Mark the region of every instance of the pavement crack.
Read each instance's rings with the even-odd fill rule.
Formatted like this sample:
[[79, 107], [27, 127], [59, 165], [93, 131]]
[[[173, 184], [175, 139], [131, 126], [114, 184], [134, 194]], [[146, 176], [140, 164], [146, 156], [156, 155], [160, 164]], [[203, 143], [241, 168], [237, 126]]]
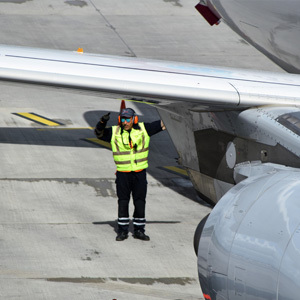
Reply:
[[108, 20], [103, 14], [100, 9], [96, 6], [92, 0], [90, 0], [91, 5], [95, 8], [96, 12], [104, 19], [108, 27], [113, 31], [126, 47], [128, 50], [127, 54], [132, 57], [137, 57], [133, 50], [131, 48], [128, 44], [121, 36], [118, 32], [117, 30]]

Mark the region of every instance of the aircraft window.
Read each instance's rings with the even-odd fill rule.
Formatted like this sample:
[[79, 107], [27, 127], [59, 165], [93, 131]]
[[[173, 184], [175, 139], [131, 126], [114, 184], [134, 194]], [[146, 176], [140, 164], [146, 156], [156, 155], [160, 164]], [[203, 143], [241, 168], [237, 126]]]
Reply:
[[299, 135], [300, 135], [300, 112], [296, 112], [294, 113], [288, 113], [280, 116], [275, 120], [277, 121], [281, 124], [286, 127], [290, 130]]

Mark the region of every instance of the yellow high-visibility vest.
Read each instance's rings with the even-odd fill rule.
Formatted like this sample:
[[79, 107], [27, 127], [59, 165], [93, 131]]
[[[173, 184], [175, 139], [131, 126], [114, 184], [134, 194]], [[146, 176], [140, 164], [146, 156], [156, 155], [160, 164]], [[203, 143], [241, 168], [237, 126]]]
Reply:
[[117, 167], [117, 170], [123, 172], [136, 171], [148, 168], [148, 158], [150, 138], [145, 128], [144, 123], [138, 123], [140, 128], [136, 129], [132, 128], [129, 134], [129, 132], [125, 130], [122, 130], [120, 126], [112, 126], [112, 133], [111, 144], [113, 153], [113, 157]]

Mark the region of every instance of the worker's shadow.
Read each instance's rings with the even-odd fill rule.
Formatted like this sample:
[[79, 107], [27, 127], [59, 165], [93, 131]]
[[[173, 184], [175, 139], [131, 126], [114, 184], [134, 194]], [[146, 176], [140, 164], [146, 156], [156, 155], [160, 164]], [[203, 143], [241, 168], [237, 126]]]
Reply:
[[[93, 222], [94, 225], [108, 225], [112, 227], [116, 233], [118, 233], [117, 220], [113, 220], [115, 221], [109, 221], [97, 222]], [[157, 224], [175, 224], [182, 223], [179, 221], [147, 221], [146, 225]], [[133, 225], [132, 221], [131, 220], [129, 227], [129, 232], [133, 233], [134, 232]]]

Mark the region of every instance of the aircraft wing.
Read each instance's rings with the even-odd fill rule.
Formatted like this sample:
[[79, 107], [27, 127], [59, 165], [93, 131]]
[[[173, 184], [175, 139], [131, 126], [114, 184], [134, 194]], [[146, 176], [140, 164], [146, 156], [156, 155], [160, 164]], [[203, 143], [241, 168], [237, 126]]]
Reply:
[[129, 57], [116, 57], [93, 54], [88, 54], [78, 51], [74, 52], [16, 47], [0, 46], [0, 80], [13, 81], [80, 89], [97, 91], [126, 96], [132, 96], [155, 100], [183, 101], [195, 104], [227, 107], [247, 107], [274, 104], [283, 105], [298, 104], [300, 100], [300, 80], [298, 76], [286, 74], [277, 74], [220, 68], [215, 68], [182, 63], [138, 59]]

